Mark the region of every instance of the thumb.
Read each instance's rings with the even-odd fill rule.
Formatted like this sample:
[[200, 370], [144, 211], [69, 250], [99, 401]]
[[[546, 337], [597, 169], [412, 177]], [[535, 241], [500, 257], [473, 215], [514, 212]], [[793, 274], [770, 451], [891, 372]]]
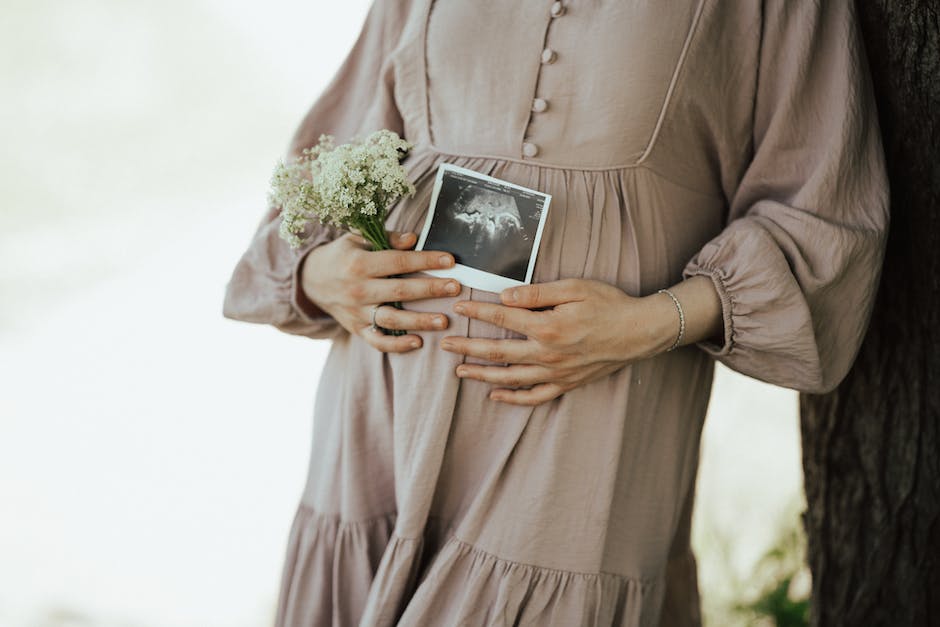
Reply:
[[415, 233], [411, 232], [406, 232], [402, 233], [398, 232], [390, 232], [388, 237], [393, 248], [397, 250], [407, 250], [413, 248], [417, 242], [417, 237]]
[[506, 289], [501, 292], [501, 300], [505, 305], [529, 308], [549, 307], [583, 299], [583, 293], [577, 280], [564, 279], [556, 281], [530, 285], [524, 285]]

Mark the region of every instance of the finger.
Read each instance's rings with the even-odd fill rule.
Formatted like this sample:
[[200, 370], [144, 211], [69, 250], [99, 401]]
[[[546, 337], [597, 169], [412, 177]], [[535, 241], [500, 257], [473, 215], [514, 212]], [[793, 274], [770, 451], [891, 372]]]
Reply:
[[566, 391], [561, 386], [553, 383], [544, 383], [535, 386], [529, 389], [514, 390], [502, 388], [498, 388], [491, 391], [489, 396], [491, 400], [512, 404], [534, 406], [550, 401], [562, 395]]
[[474, 301], [462, 301], [454, 304], [454, 311], [459, 314], [486, 322], [527, 335], [534, 330], [540, 320], [539, 318], [541, 314], [516, 307], [509, 307], [499, 304]]
[[551, 381], [552, 372], [544, 367], [532, 365], [488, 366], [473, 364], [461, 364], [456, 370], [457, 376], [461, 378], [469, 378], [500, 385], [509, 388], [517, 388], [525, 386], [530, 386]]
[[514, 287], [501, 291], [501, 302], [507, 305], [515, 307], [533, 308], [548, 307], [576, 301], [583, 300], [585, 295], [584, 287], [578, 279], [563, 279], [556, 281]]
[[417, 242], [417, 235], [412, 232], [389, 232], [389, 239], [392, 247], [398, 250], [407, 250], [413, 248]]
[[370, 324], [360, 329], [359, 335], [369, 344], [373, 347], [382, 352], [402, 353], [411, 351], [422, 346], [422, 341], [419, 335], [410, 334], [399, 336], [387, 335], [380, 329], [373, 329]]
[[540, 363], [537, 356], [538, 348], [534, 343], [528, 340], [508, 339], [493, 339], [470, 338], [455, 336], [449, 336], [441, 339], [441, 348], [450, 352], [475, 357], [496, 363], [529, 364], [535, 364]]
[[357, 273], [363, 276], [378, 277], [384, 277], [428, 270], [452, 268], [454, 264], [454, 258], [450, 253], [439, 251], [383, 250], [370, 252], [357, 260], [360, 265]]
[[[416, 330], [438, 330], [445, 329], [448, 325], [448, 319], [445, 315], [401, 310], [389, 305], [383, 305], [376, 310], [375, 319], [377, 325], [389, 329], [418, 331]], [[371, 307], [368, 313], [371, 317]]]
[[460, 293], [461, 287], [455, 279], [442, 279], [406, 278], [404, 279], [375, 279], [366, 281], [362, 289], [363, 302], [372, 303], [400, 302], [439, 297], [454, 296]]
[[361, 235], [351, 232], [346, 232], [337, 239], [351, 248], [371, 250], [371, 245]]

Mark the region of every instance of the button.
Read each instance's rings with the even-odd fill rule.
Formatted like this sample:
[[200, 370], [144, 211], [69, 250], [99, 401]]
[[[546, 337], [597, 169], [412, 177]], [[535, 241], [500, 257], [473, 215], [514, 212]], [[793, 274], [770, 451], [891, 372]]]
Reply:
[[549, 48], [545, 48], [542, 52], [541, 57], [541, 62], [544, 64], [549, 64], [553, 63], [556, 59], [557, 55], [555, 51]]
[[534, 98], [532, 105], [532, 111], [539, 113], [544, 112], [548, 107], [547, 101], [541, 98]]
[[530, 158], [535, 157], [538, 153], [538, 147], [536, 144], [529, 142], [524, 142], [522, 146], [522, 152], [524, 156]]
[[557, 1], [552, 4], [551, 9], [551, 16], [556, 18], [564, 15], [565, 11], [565, 7], [561, 1]]

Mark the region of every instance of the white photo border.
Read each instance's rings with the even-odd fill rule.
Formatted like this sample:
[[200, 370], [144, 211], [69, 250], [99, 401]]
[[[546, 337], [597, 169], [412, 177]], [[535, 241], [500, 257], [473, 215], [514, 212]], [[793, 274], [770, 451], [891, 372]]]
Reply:
[[448, 163], [442, 163], [438, 168], [426, 218], [415, 251], [423, 250], [432, 224], [438, 198], [443, 181], [444, 174], [449, 171], [540, 196], [545, 199], [531, 250], [524, 282], [456, 263], [453, 268], [423, 271], [427, 274], [438, 277], [455, 279], [467, 287], [493, 292], [500, 292], [505, 289], [521, 285], [530, 284], [539, 247], [552, 196], [548, 194]]

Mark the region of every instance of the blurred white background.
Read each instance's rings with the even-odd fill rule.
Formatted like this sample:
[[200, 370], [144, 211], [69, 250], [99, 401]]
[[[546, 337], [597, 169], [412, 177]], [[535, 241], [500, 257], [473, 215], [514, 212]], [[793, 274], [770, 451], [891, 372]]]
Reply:
[[[270, 626], [287, 533], [307, 472], [314, 390], [328, 343], [281, 333], [272, 328], [229, 321], [220, 315], [225, 283], [264, 211], [269, 175], [305, 112], [336, 70], [359, 31], [368, 2], [157, 0], [6, 0], [0, 25], [0, 403], [0, 626]], [[719, 369], [703, 445], [695, 533], [705, 605], [726, 603], [774, 537], [778, 521], [802, 507], [796, 395]]]

